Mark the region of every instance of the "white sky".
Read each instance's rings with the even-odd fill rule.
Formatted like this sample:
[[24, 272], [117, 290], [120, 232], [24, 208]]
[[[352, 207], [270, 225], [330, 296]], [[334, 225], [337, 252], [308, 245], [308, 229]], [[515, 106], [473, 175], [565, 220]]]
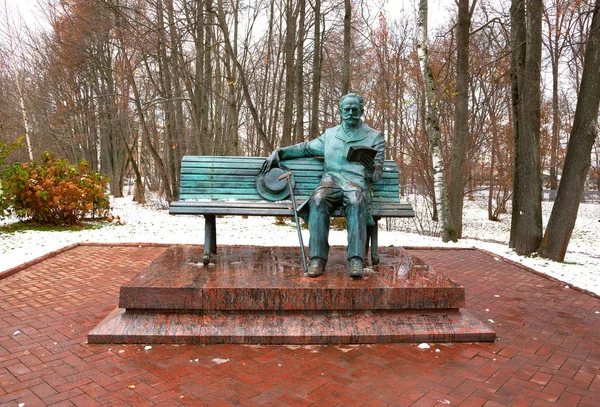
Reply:
[[39, 26], [43, 15], [40, 7], [38, 4], [38, 0], [0, 0], [2, 4], [0, 7], [3, 11], [2, 14], [4, 14], [5, 4], [11, 14], [11, 18], [17, 23], [19, 16], [28, 26], [33, 27]]
[[[44, 6], [47, 0], [0, 0], [0, 4], [5, 2], [12, 14], [12, 18], [16, 21], [19, 14], [24, 22], [30, 27], [39, 27], [44, 19], [41, 7]], [[454, 0], [429, 0], [428, 21], [429, 29], [432, 30], [449, 18], [454, 11], [456, 7]], [[397, 18], [402, 12], [407, 13], [416, 13], [419, 0], [387, 0], [385, 7], [392, 18]], [[4, 9], [4, 5], [2, 5], [1, 9]]]

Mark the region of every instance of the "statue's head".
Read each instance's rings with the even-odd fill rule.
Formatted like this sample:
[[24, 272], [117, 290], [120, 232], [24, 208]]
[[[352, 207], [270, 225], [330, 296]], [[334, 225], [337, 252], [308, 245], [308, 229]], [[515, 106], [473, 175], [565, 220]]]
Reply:
[[364, 99], [359, 95], [354, 93], [350, 93], [343, 96], [340, 100], [340, 112], [343, 122], [352, 127], [357, 126], [360, 122], [364, 109]]

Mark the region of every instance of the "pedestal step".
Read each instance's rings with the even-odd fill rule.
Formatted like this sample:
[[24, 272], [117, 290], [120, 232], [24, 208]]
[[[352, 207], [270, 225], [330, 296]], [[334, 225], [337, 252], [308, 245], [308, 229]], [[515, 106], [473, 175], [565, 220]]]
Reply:
[[423, 312], [414, 311], [318, 312], [302, 312], [270, 313], [260, 312], [198, 314], [132, 312], [117, 308], [96, 328], [88, 336], [88, 343], [157, 344], [161, 343], [210, 344], [344, 344], [390, 343], [399, 342], [463, 342], [494, 341], [496, 333], [465, 310], [439, 310]]
[[367, 269], [364, 278], [356, 280], [349, 277], [345, 249], [332, 247], [325, 274], [317, 278], [308, 278], [302, 271], [298, 247], [255, 247], [223, 246], [214, 258], [215, 264], [202, 265], [202, 247], [177, 246], [167, 249], [162, 255], [121, 288], [119, 306], [87, 336], [90, 343], [190, 343], [213, 344], [221, 343], [270, 344], [348, 344], [404, 342], [494, 341], [495, 333], [462, 308], [465, 304], [465, 288], [427, 266], [423, 261], [400, 248], [381, 248], [379, 265]]
[[247, 311], [290, 310], [357, 310], [394, 309], [442, 309], [465, 307], [465, 295], [464, 288], [431, 268], [420, 259], [399, 248], [387, 248], [381, 251], [380, 264], [366, 270], [365, 276], [361, 279], [349, 278], [345, 249], [332, 247], [325, 274], [317, 278], [308, 278], [302, 271], [298, 248], [288, 247], [252, 247], [224, 246], [212, 259], [216, 262], [207, 266], [202, 265], [202, 250], [197, 247], [177, 246], [168, 250], [121, 288], [119, 307], [128, 309], [179, 310], [243, 310]]

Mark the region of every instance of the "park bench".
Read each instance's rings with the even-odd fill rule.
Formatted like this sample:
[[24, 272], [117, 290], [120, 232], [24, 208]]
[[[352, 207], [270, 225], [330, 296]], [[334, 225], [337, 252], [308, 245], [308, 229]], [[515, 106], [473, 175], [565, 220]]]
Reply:
[[[205, 236], [203, 262], [206, 266], [210, 261], [211, 253], [217, 253], [216, 215], [269, 216], [295, 216], [290, 200], [274, 202], [264, 200], [257, 190], [256, 183], [264, 158], [256, 157], [206, 156], [184, 156], [182, 162], [181, 169], [179, 201], [172, 201], [168, 212], [172, 215], [203, 215], [205, 219]], [[395, 161], [385, 160], [382, 179], [373, 185], [373, 195], [371, 209], [371, 214], [376, 222], [383, 217], [414, 217], [414, 211], [410, 204], [399, 202], [398, 169]], [[303, 158], [281, 161], [292, 173], [295, 181], [294, 194], [298, 206], [307, 199], [317, 186], [323, 173], [323, 160], [319, 158]], [[374, 265], [379, 263], [377, 248], [377, 225], [367, 228], [371, 247], [371, 260]], [[332, 216], [344, 216], [343, 210], [337, 209]]]

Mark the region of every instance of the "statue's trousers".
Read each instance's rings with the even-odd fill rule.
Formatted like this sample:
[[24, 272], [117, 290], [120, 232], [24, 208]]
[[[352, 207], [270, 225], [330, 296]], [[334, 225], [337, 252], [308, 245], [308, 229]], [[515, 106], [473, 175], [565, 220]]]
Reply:
[[310, 198], [309, 226], [310, 236], [309, 247], [311, 259], [316, 257], [327, 261], [329, 249], [328, 238], [330, 223], [330, 214], [335, 208], [343, 206], [347, 221], [348, 244], [347, 253], [347, 258], [358, 257], [364, 260], [367, 236], [367, 222], [368, 204], [364, 194], [360, 190], [347, 191], [335, 186], [320, 185]]

